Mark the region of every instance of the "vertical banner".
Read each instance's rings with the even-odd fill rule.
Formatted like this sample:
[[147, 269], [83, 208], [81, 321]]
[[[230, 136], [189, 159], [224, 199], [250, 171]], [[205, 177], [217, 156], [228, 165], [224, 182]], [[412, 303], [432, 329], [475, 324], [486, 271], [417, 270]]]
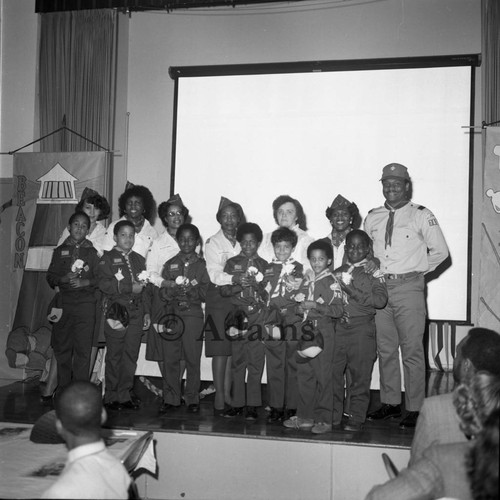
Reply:
[[110, 154], [103, 152], [71, 152], [67, 153], [15, 153], [13, 168], [13, 210], [12, 245], [11, 309], [14, 313], [7, 343], [6, 354], [10, 367], [23, 366], [35, 369], [43, 368], [45, 361], [44, 354], [50, 343], [50, 324], [47, 319], [47, 307], [54, 294], [46, 282], [46, 272], [51, 260], [52, 253], [85, 188], [91, 188], [109, 199]]
[[500, 127], [487, 127], [486, 132], [486, 141], [484, 167], [482, 225], [481, 230], [480, 277], [478, 322], [479, 326], [492, 329], [500, 332]]

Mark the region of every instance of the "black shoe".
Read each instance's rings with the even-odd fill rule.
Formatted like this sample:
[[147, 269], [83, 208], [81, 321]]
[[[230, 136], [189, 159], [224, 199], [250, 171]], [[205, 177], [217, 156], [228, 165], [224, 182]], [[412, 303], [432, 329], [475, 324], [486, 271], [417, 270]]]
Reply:
[[287, 409], [284, 411], [283, 420], [284, 421], [290, 419], [295, 416], [296, 416], [297, 410], [295, 409]]
[[187, 411], [190, 413], [196, 414], [199, 413], [200, 408], [199, 405], [200, 404], [189, 404], [187, 408]]
[[267, 418], [267, 422], [272, 424], [273, 423], [281, 422], [283, 420], [284, 414], [283, 410], [275, 408], [271, 408], [271, 412]]
[[230, 408], [226, 410], [223, 414], [224, 417], [228, 418], [232, 418], [243, 414], [244, 407], [231, 407]]
[[40, 398], [40, 402], [45, 405], [54, 403], [53, 402], [55, 393], [44, 396], [45, 395], [41, 395]]
[[357, 422], [353, 420], [349, 419], [344, 426], [344, 430], [346, 431], [355, 432], [362, 430], [363, 426], [362, 422]]
[[393, 418], [397, 418], [401, 416], [401, 405], [396, 405], [384, 404], [381, 408], [368, 414], [367, 417], [368, 420], [384, 420]]
[[248, 420], [253, 420], [251, 421], [257, 420], [258, 416], [257, 410], [256, 407], [251, 406], [247, 406], [249, 407], [246, 407], [245, 415], [245, 419]]
[[173, 410], [177, 409], [181, 406], [179, 405], [174, 405], [167, 403], [164, 402], [161, 406], [158, 413], [163, 414]]
[[131, 410], [135, 410], [139, 409], [139, 404], [134, 403], [132, 400], [131, 400], [124, 402], [120, 403], [121, 408], [124, 409]]
[[401, 422], [400, 421], [399, 427], [405, 429], [409, 428], [410, 429], [415, 428], [419, 414], [419, 412], [417, 411], [409, 411]]
[[142, 402], [140, 398], [132, 391], [130, 391], [130, 400], [135, 404], [139, 406], [141, 403]]
[[213, 415], [216, 417], [223, 417], [225, 416], [226, 408], [220, 409], [218, 409], [214, 407], [213, 410]]
[[122, 409], [122, 405], [117, 401], [112, 401], [114, 402], [109, 402], [104, 404], [105, 409], [109, 411], [118, 411]]

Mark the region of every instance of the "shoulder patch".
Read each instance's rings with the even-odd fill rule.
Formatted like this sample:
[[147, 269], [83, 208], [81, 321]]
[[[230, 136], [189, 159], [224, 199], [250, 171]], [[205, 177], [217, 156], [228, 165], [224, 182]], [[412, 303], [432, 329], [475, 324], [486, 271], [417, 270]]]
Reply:
[[416, 208], [419, 210], [423, 210], [427, 207], [420, 205]]

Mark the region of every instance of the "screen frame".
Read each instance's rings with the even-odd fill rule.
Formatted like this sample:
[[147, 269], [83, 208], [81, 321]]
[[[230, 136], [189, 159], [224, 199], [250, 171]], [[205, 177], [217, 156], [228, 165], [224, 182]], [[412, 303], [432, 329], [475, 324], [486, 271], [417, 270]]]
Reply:
[[[395, 58], [307, 61], [271, 63], [194, 66], [170, 66], [169, 75], [174, 82], [174, 94], [170, 182], [170, 195], [175, 194], [176, 155], [179, 79], [186, 78], [218, 76], [278, 74], [289, 73], [328, 72], [377, 70], [467, 66], [471, 68], [469, 124], [463, 126], [472, 130], [474, 126], [475, 106], [476, 73], [475, 68], [481, 65], [481, 54], [463, 54], [454, 55]], [[468, 213], [466, 300], [465, 320], [430, 320], [437, 323], [448, 323], [456, 325], [471, 325], [472, 259], [472, 247], [473, 239], [472, 235], [474, 172], [473, 166], [474, 158], [474, 134], [469, 132]], [[426, 281], [433, 279], [436, 271], [426, 274]]]

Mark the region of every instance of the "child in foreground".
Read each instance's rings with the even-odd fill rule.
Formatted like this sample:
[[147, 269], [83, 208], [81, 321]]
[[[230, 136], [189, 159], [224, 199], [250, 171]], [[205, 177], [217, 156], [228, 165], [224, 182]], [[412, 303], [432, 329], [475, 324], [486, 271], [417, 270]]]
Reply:
[[336, 324], [335, 347], [333, 358], [333, 386], [334, 392], [333, 425], [340, 425], [343, 413], [344, 393], [343, 383], [345, 370], [349, 370], [350, 376], [347, 383], [351, 385], [345, 389], [350, 395], [350, 416], [343, 429], [350, 431], [360, 431], [364, 422], [369, 404], [372, 369], [376, 358], [376, 344], [375, 311], [386, 306], [388, 295], [383, 273], [377, 271], [373, 274], [367, 273], [363, 267], [371, 248], [371, 239], [363, 230], [353, 230], [347, 234], [345, 245], [347, 263], [336, 269], [334, 273], [347, 297], [343, 319]]
[[291, 257], [297, 243], [297, 234], [293, 231], [285, 227], [276, 230], [272, 233], [271, 238], [275, 257], [265, 271], [266, 290], [269, 295], [269, 309], [277, 311], [278, 321], [273, 325], [269, 325], [268, 329], [270, 333], [265, 340], [265, 350], [269, 404], [271, 408], [267, 421], [273, 423], [288, 419], [296, 414], [298, 394], [297, 385], [297, 372], [296, 353], [298, 340], [296, 323], [300, 323], [302, 317], [296, 313], [297, 303], [294, 298], [303, 279], [303, 265]]
[[[236, 236], [241, 248], [241, 253], [227, 261], [223, 272], [233, 275], [235, 284], [221, 287], [221, 295], [230, 296], [234, 306], [233, 312], [229, 314], [226, 320], [226, 325], [228, 332], [239, 331], [241, 335], [233, 337], [231, 346], [232, 354], [231, 366], [232, 378], [232, 406], [223, 415], [228, 418], [232, 418], [243, 413], [246, 404], [245, 419], [250, 420], [258, 419], [257, 408], [262, 405], [261, 382], [265, 361], [264, 346], [262, 342], [264, 327], [263, 318], [266, 312], [265, 304], [267, 299], [267, 295], [264, 289], [263, 278], [268, 263], [257, 254], [258, 249], [263, 237], [262, 231], [258, 225], [253, 223], [245, 223], [239, 226]], [[247, 380], [245, 391], [245, 376]]]
[[90, 241], [86, 239], [90, 225], [90, 220], [87, 214], [82, 212], [76, 212], [70, 217], [68, 227], [69, 235], [60, 246], [54, 250], [51, 262], [47, 274], [47, 281], [52, 288], [59, 287], [59, 304], [62, 309], [62, 315], [58, 317], [49, 315], [49, 320], [53, 322], [51, 341], [57, 365], [57, 385], [60, 390], [74, 380], [88, 380], [96, 311], [95, 289], [97, 282], [97, 270], [99, 259], [96, 250]]
[[329, 269], [333, 256], [332, 246], [327, 242], [319, 240], [310, 244], [307, 250], [307, 255], [313, 272], [307, 272], [301, 289], [303, 297], [297, 295], [296, 300], [302, 299], [299, 305], [299, 311], [304, 313], [304, 320], [299, 327], [302, 338], [299, 344], [306, 339], [313, 340], [322, 347], [322, 351], [313, 358], [303, 357], [298, 358], [297, 376], [299, 397], [296, 415], [284, 421], [284, 427], [310, 430], [317, 435], [332, 431], [333, 398], [332, 375], [332, 364], [334, 345], [335, 319], [343, 317], [343, 301], [340, 283], [333, 275]]
[[153, 302], [153, 325], [162, 338], [161, 342], [164, 366], [163, 375], [163, 402], [159, 413], [165, 413], [180, 406], [181, 402], [181, 360], [185, 360], [186, 374], [186, 382], [184, 396], [188, 412], [199, 413], [200, 361], [202, 352], [204, 319], [201, 303], [205, 301], [209, 280], [205, 261], [195, 251], [201, 240], [198, 228], [191, 224], [183, 224], [177, 229], [176, 237], [180, 250], [178, 254], [170, 259], [164, 264], [161, 277], [165, 281], [163, 289], [155, 288], [154, 292], [161, 297]]
[[132, 400], [131, 394], [143, 330], [147, 330], [150, 325], [150, 303], [147, 295], [142, 293], [146, 283], [140, 280], [139, 275], [146, 270], [145, 258], [132, 250], [135, 240], [135, 227], [129, 220], [119, 220], [113, 228], [115, 247], [105, 252], [98, 265], [99, 287], [104, 295], [106, 318], [104, 332], [107, 346], [105, 362], [105, 386], [104, 403], [107, 410], [138, 409], [139, 405], [137, 401]]

